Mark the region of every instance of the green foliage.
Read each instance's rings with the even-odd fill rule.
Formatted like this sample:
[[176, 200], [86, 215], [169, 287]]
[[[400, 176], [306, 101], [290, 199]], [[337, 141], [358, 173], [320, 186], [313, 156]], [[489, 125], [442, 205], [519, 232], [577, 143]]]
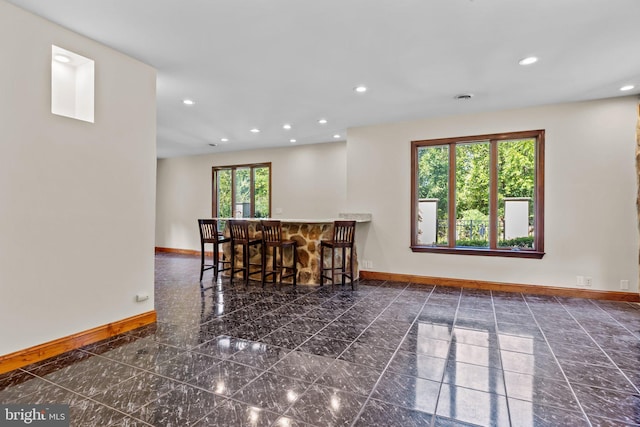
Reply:
[[535, 186], [535, 140], [529, 139], [527, 140], [506, 141], [498, 143], [498, 157], [499, 185], [498, 190], [500, 197], [528, 197], [533, 198]]
[[[498, 246], [504, 248], [532, 248], [534, 239], [533, 237], [521, 237], [507, 240], [500, 240]], [[471, 247], [489, 247], [489, 242], [485, 239], [458, 239], [456, 242], [456, 246]]]
[[218, 170], [216, 174], [217, 174], [217, 181], [218, 199], [217, 204], [218, 208], [217, 217], [232, 217], [231, 194], [231, 170], [229, 169], [227, 170]]
[[460, 219], [466, 221], [470, 220], [473, 221], [489, 221], [489, 217], [488, 215], [483, 213], [476, 209], [471, 209], [469, 210], [463, 211]]
[[499, 240], [499, 247], [508, 247], [529, 248], [533, 248], [534, 236], [530, 236], [528, 237], [521, 237], [505, 240]]
[[490, 156], [489, 150], [490, 148], [489, 143], [475, 143], [471, 144], [461, 144], [456, 146], [456, 203], [457, 211], [461, 212], [475, 209], [488, 215], [489, 211], [489, 184], [490, 180], [489, 167]]
[[[455, 187], [457, 220], [470, 221], [488, 221], [489, 207], [490, 172], [490, 142], [485, 142], [455, 145], [456, 163], [456, 183]], [[504, 218], [504, 197], [527, 197], [535, 200], [535, 139], [524, 139], [498, 142], [497, 170], [498, 174], [498, 218]], [[449, 145], [427, 146], [418, 148], [418, 198], [438, 198], [438, 221], [446, 220], [448, 215], [449, 167]], [[455, 243], [460, 246], [476, 246], [485, 247], [489, 244], [484, 240], [473, 239], [469, 233], [462, 232], [460, 240]], [[499, 242], [499, 246], [512, 247], [532, 247], [533, 237], [527, 237]], [[439, 240], [445, 237], [442, 233], [446, 231], [446, 227], [438, 227]], [[530, 203], [530, 217], [534, 215], [534, 203]]]
[[425, 198], [434, 198], [439, 200], [438, 207], [438, 217], [446, 216], [448, 208], [448, 186], [449, 164], [449, 157], [448, 146], [433, 146], [429, 147], [423, 147], [418, 149], [418, 196], [420, 199]]
[[255, 207], [255, 218], [265, 218], [270, 216], [269, 207], [269, 168], [264, 167], [254, 169]]
[[251, 200], [250, 173], [250, 168], [240, 168], [235, 170], [235, 204], [244, 203], [249, 203]]
[[[270, 216], [269, 207], [269, 184], [270, 180], [268, 167], [258, 167], [250, 168], [241, 168], [225, 169], [216, 171], [217, 186], [217, 192], [218, 198], [217, 203], [218, 209], [217, 216], [222, 217], [233, 217], [235, 210], [232, 205], [232, 173], [235, 173], [234, 179], [235, 203], [240, 204], [255, 203], [255, 217], [262, 218]], [[252, 200], [251, 193], [251, 178], [252, 170], [254, 181], [254, 200]]]
[[471, 247], [488, 247], [490, 242], [486, 239], [459, 239], [457, 240], [456, 241], [456, 246]]

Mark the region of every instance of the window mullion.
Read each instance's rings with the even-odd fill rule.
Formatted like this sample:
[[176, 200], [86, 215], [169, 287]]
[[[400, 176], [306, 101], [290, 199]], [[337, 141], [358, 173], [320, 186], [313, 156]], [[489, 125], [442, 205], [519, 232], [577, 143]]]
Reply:
[[217, 197], [218, 192], [217, 177], [217, 171], [214, 169], [212, 169], [212, 203], [211, 207], [212, 217], [218, 217], [218, 206]]
[[489, 201], [489, 244], [491, 249], [496, 249], [498, 246], [498, 171], [498, 140], [490, 140], [490, 178]]
[[456, 144], [454, 143], [449, 144], [449, 184], [448, 199], [449, 197], [448, 206], [448, 220], [449, 224], [448, 231], [448, 239], [449, 243], [448, 246], [452, 248], [456, 246], [456, 194], [455, 190], [456, 186]]
[[251, 218], [255, 218], [255, 184], [254, 180], [255, 168], [252, 166], [249, 173], [250, 175], [250, 216]]
[[231, 218], [235, 218], [236, 200], [236, 187], [235, 183], [236, 173], [236, 169], [235, 167], [231, 169]]

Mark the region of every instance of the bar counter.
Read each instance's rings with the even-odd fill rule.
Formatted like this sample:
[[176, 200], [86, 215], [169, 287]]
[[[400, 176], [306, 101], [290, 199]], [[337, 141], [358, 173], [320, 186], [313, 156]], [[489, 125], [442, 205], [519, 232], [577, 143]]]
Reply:
[[[298, 268], [297, 283], [302, 284], [320, 284], [320, 240], [331, 240], [333, 231], [333, 220], [354, 219], [358, 222], [370, 222], [370, 216], [358, 214], [349, 215], [341, 213], [340, 218], [322, 219], [288, 219], [274, 218], [282, 223], [283, 239], [296, 241], [297, 245]], [[261, 218], [241, 218], [249, 222], [249, 231], [252, 236], [260, 236], [259, 226]], [[251, 248], [250, 259], [251, 264], [261, 264], [261, 255], [259, 249], [255, 247]], [[354, 246], [354, 276], [359, 277], [357, 254]], [[226, 259], [230, 259], [231, 253], [230, 245], [224, 244], [223, 253]], [[225, 222], [232, 218], [213, 218], [225, 223], [224, 232], [225, 237], [229, 237], [229, 232]], [[285, 264], [291, 264], [290, 251], [285, 252]], [[236, 262], [241, 263], [241, 253], [236, 252]], [[329, 251], [325, 251], [326, 262], [330, 263]], [[252, 271], [257, 271], [258, 267], [252, 267]], [[336, 251], [337, 257], [342, 256]], [[337, 263], [343, 262], [337, 258]]]

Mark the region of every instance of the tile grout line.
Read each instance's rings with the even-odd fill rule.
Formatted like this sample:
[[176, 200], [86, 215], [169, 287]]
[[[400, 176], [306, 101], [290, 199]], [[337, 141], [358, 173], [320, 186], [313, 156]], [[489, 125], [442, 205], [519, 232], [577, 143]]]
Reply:
[[[602, 352], [618, 371], [631, 385], [636, 391], [636, 394], [640, 394], [640, 391], [636, 385], [631, 381], [620, 367], [615, 362], [596, 340], [594, 340], [592, 336], [580, 322], [574, 316], [566, 307], [562, 302], [558, 301], [561, 305], [567, 312], [572, 318], [589, 337]], [[605, 387], [592, 386], [594, 385], [583, 384], [590, 387], [594, 387], [599, 389], [612, 390]], [[611, 391], [616, 391], [615, 389]]]
[[[376, 321], [389, 306], [395, 302], [401, 293], [407, 288], [408, 283], [385, 307], [371, 322], [369, 322], [368, 326], [355, 337], [347, 347], [334, 358], [334, 360], [339, 360], [339, 357], [345, 353], [357, 340], [368, 328], [372, 323]], [[295, 404], [298, 401], [305, 395], [312, 386], [316, 384], [321, 375], [328, 370], [332, 366], [330, 365], [319, 375], [315, 379], [305, 391], [293, 402], [287, 407], [283, 413], [283, 417]], [[305, 342], [309, 340], [319, 333], [319, 332], [327, 327], [342, 315], [336, 317], [327, 325], [307, 340]], [[357, 420], [361, 413], [368, 400], [362, 405], [362, 407], [354, 419], [353, 423]], [[388, 282], [386, 280], [379, 285], [380, 287]], [[296, 349], [305, 343], [303, 341]], [[384, 371], [383, 371], [380, 376], [381, 377]], [[354, 393], [346, 392], [352, 394]]]
[[[567, 376], [554, 351], [551, 345], [548, 340], [546, 335], [543, 329], [541, 328], [539, 323], [534, 312], [531, 308], [525, 296], [525, 303], [528, 309], [531, 314], [536, 325], [540, 331], [544, 339], [546, 344], [550, 351], [555, 361], [559, 368], [566, 383], [569, 387], [573, 396], [589, 426], [591, 427], [592, 425], [591, 421], [587, 415], [574, 390], [572, 385]], [[554, 298], [566, 312], [566, 307], [559, 301], [557, 297]]]
[[[269, 371], [269, 369], [279, 363], [282, 359], [275, 363], [266, 370], [262, 370], [262, 373], [250, 381], [227, 398], [246, 405], [250, 405], [248, 403], [241, 401], [236, 398], [232, 397], [233, 396], [250, 385], [252, 383]], [[299, 347], [317, 335], [320, 331], [324, 329], [330, 324], [334, 322], [337, 318], [341, 316], [352, 308], [359, 303], [357, 303], [352, 305], [349, 309], [345, 310], [345, 312], [339, 315], [334, 318], [324, 327], [319, 330], [293, 349], [286, 349], [290, 351], [287, 356], [294, 351], [297, 351]], [[314, 385], [321, 375], [331, 367], [329, 365], [323, 372], [319, 374], [313, 382], [310, 382], [296, 378], [285, 375], [281, 376], [297, 381], [301, 381], [308, 385], [307, 390], [313, 385]], [[266, 408], [262, 408], [268, 411], [276, 414], [280, 416], [285, 416], [285, 413], [306, 393], [306, 389], [301, 395], [284, 410], [281, 414]], [[319, 307], [326, 302], [330, 301], [336, 298], [340, 293], [336, 293], [317, 307]], [[387, 307], [397, 299], [397, 295], [385, 308]], [[324, 288], [317, 288], [319, 289], [310, 293], [314, 293]], [[325, 356], [314, 355], [320, 357], [327, 357]], [[339, 354], [337, 357], [332, 360], [337, 360]], [[291, 323], [296, 320], [291, 321], [286, 324]], [[340, 355], [347, 350], [345, 349]], [[386, 282], [382, 282], [383, 285]], [[233, 363], [239, 363], [238, 361]], [[402, 291], [397, 294], [399, 295]], [[382, 309], [381, 313], [384, 311]], [[376, 319], [380, 316], [378, 315]], [[266, 336], [271, 334], [267, 334]]]
[[[503, 384], [505, 392], [505, 399], [507, 407], [507, 414], [510, 426], [514, 424], [511, 419], [511, 410], [509, 402], [509, 395], [507, 387], [506, 379], [506, 375], [503, 362], [501, 349], [499, 328], [495, 306], [494, 296], [492, 290], [490, 290], [489, 294], [491, 301], [492, 308], [494, 319], [497, 347], [500, 363], [500, 368], [503, 378]], [[526, 303], [524, 296], [520, 293], [522, 300]]]
[[[420, 311], [411, 324], [411, 325], [404, 334], [402, 339], [395, 349], [392, 355], [381, 372], [378, 378], [374, 384], [365, 401], [359, 411], [356, 415], [350, 426], [354, 427], [356, 423], [364, 411], [366, 407], [382, 378], [387, 371], [388, 367], [391, 363], [398, 352], [401, 345], [404, 340], [413, 326], [418, 320], [420, 314], [426, 305], [437, 286], [433, 286], [422, 305]], [[411, 283], [408, 283], [393, 301], [395, 301], [403, 291], [408, 288]], [[375, 318], [377, 319], [382, 313], [382, 312]], [[431, 420], [435, 419], [435, 413]]]
[[[399, 286], [394, 288], [399, 291], [394, 298], [391, 294], [391, 301], [378, 312], [378, 314], [371, 318], [372, 320], [365, 324], [364, 329], [355, 335], [345, 335], [338, 338], [335, 336], [331, 336], [328, 334], [322, 335], [322, 331], [326, 330], [331, 325], [336, 324], [337, 319], [349, 312], [357, 310], [357, 307], [365, 307], [375, 299], [375, 294], [371, 294], [366, 292], [361, 296], [353, 297], [349, 300], [344, 299], [340, 296], [345, 293], [344, 288], [341, 292], [340, 288], [336, 293], [333, 289], [326, 289], [329, 287], [311, 289], [308, 293], [306, 288], [304, 289], [305, 293], [301, 293], [295, 296], [291, 295], [289, 296], [296, 299], [291, 300], [287, 299], [286, 293], [281, 293], [280, 289], [276, 289], [269, 286], [261, 289], [261, 290], [251, 286], [247, 287], [242, 285], [237, 287], [237, 285], [232, 288], [227, 286], [216, 291], [216, 283], [211, 286], [213, 290], [212, 298], [207, 295], [205, 299], [202, 300], [202, 306], [195, 292], [193, 294], [189, 291], [188, 295], [182, 295], [188, 298], [184, 301], [173, 294], [163, 292], [164, 298], [161, 308], [163, 310], [171, 310], [175, 307], [180, 309], [175, 312], [165, 313], [165, 323], [171, 326], [175, 326], [175, 330], [171, 329], [167, 336], [168, 338], [175, 340], [174, 343], [163, 342], [154, 340], [153, 335], [149, 336], [149, 341], [165, 348], [172, 348], [177, 350], [179, 353], [163, 361], [162, 364], [170, 364], [172, 360], [174, 360], [182, 355], [192, 354], [195, 355], [201, 355], [204, 357], [209, 357], [216, 362], [202, 371], [205, 372], [213, 367], [226, 361], [227, 362], [244, 366], [250, 368], [258, 373], [258, 375], [253, 377], [248, 383], [238, 389], [230, 395], [220, 395], [211, 390], [200, 387], [186, 382], [198, 377], [202, 373], [194, 375], [190, 378], [185, 380], [178, 380], [152, 371], [156, 365], [143, 368], [130, 364], [135, 362], [130, 356], [129, 358], [130, 352], [123, 352], [123, 359], [118, 360], [110, 357], [111, 349], [108, 349], [106, 353], [102, 354], [92, 353], [90, 350], [77, 349], [83, 353], [98, 356], [99, 359], [106, 360], [123, 365], [128, 366], [134, 370], [133, 375], [127, 378], [122, 379], [119, 383], [108, 386], [105, 391], [115, 390], [118, 385], [123, 383], [126, 381], [130, 381], [137, 377], [141, 380], [140, 376], [146, 374], [156, 376], [159, 378], [164, 378], [168, 381], [174, 382], [177, 385], [183, 384], [186, 386], [201, 390], [216, 396], [214, 404], [210, 406], [212, 408], [209, 412], [205, 406], [206, 415], [194, 421], [189, 421], [189, 425], [196, 424], [200, 422], [218, 408], [225, 402], [231, 402], [248, 406], [254, 406], [260, 409], [260, 405], [252, 405], [232, 397], [236, 393], [241, 390], [246, 388], [247, 386], [265, 373], [278, 364], [282, 362], [282, 360], [294, 351], [302, 351], [300, 348], [307, 342], [314, 338], [329, 336], [330, 338], [339, 339], [351, 336], [356, 336], [352, 339], [344, 339], [344, 341], [348, 341], [348, 346], [327, 363], [327, 368], [323, 369], [312, 381], [287, 376], [290, 372], [285, 373], [283, 377], [293, 379], [304, 383], [307, 388], [298, 396], [294, 402], [287, 406], [282, 414], [277, 411], [265, 408], [261, 409], [267, 414], [272, 414], [268, 417], [274, 416], [277, 419], [269, 425], [277, 425], [277, 421], [281, 417], [297, 403], [302, 398], [306, 395], [308, 399], [311, 396], [309, 388], [315, 385], [324, 387], [321, 383], [321, 377], [332, 368], [339, 359], [349, 348], [353, 348], [355, 342], [363, 336], [367, 332], [374, 322], [379, 321], [385, 312], [391, 313], [391, 305], [398, 301], [405, 292], [410, 288], [411, 284], [401, 287]], [[208, 316], [205, 316], [205, 312], [209, 312], [209, 316], [213, 315], [215, 316], [216, 308], [215, 302], [216, 300], [216, 296], [222, 292], [225, 293], [225, 301], [227, 301], [228, 293], [234, 294], [234, 291], [238, 291], [238, 298], [230, 299], [227, 307], [234, 309], [219, 317], [231, 316], [232, 318], [235, 312], [238, 317], [238, 319], [228, 323], [236, 325], [232, 328], [226, 329], [215, 327], [226, 333], [223, 334], [209, 335], [210, 339], [206, 341], [212, 341], [221, 336], [226, 335], [239, 341], [254, 342], [263, 342], [262, 339], [275, 331], [275, 330], [254, 339], [249, 339], [236, 336], [234, 331], [238, 330], [238, 335], [244, 334], [248, 336], [252, 332], [248, 329], [241, 331], [243, 321], [246, 325], [256, 323], [262, 331], [262, 324], [269, 324], [273, 319], [273, 326], [278, 326], [278, 329], [285, 328], [294, 324], [304, 318], [304, 315], [310, 311], [306, 311], [301, 313], [293, 313], [295, 317], [287, 319], [282, 319], [285, 321], [280, 325], [277, 324], [277, 318], [269, 319], [280, 309], [289, 306], [306, 305], [303, 299], [310, 297], [313, 304], [309, 304], [307, 307], [312, 306], [314, 310], [325, 305], [326, 303], [330, 310], [334, 310], [336, 312], [340, 311], [341, 314], [335, 317], [326, 319], [317, 319], [318, 321], [323, 323], [322, 327], [316, 330], [311, 334], [307, 335], [303, 341], [292, 349], [286, 348], [286, 353], [273, 363], [264, 364], [266, 369], [255, 367], [246, 363], [247, 360], [252, 363], [258, 360], [251, 357], [242, 362], [232, 360], [233, 356], [241, 352], [245, 348], [241, 345], [234, 345], [230, 353], [221, 357], [210, 354], [194, 351], [192, 350], [196, 347], [189, 348], [184, 345], [193, 341], [193, 338], [197, 338], [198, 334], [203, 326], [210, 323], [212, 324], [216, 322], [217, 317], [213, 317], [209, 317], [209, 320], [204, 321]], [[531, 326], [533, 331], [534, 325], [538, 330], [551, 353], [551, 355], [560, 369], [565, 379], [565, 381], [569, 386], [576, 401], [581, 410], [583, 415], [586, 419], [588, 424], [591, 425], [591, 421], [587, 415], [574, 390], [572, 384], [568, 379], [563, 368], [560, 364], [555, 352], [551, 348], [551, 344], [549, 341], [548, 337], [554, 338], [549, 335], [552, 331], [550, 330], [546, 335], [541, 329], [539, 321], [542, 322], [545, 313], [539, 310], [539, 306], [536, 305], [534, 299], [527, 299], [525, 294], [520, 293], [520, 297], [525, 298], [525, 303], [531, 314], [535, 324]], [[612, 352], [616, 350], [616, 346], [607, 347], [596, 342], [593, 338], [595, 336], [599, 336], [599, 329], [593, 329], [593, 335], [585, 329], [588, 327], [591, 329], [589, 321], [585, 316], [581, 323], [576, 317], [577, 315], [579, 319], [581, 315], [579, 312], [580, 307], [573, 305], [568, 300], [565, 305], [556, 298], [555, 303], [559, 305], [558, 310], [561, 312], [568, 312], [569, 316], [579, 325], [582, 330], [586, 332], [591, 342], [594, 342], [599, 349], [604, 352], [608, 359], [614, 365], [633, 386], [633, 388], [637, 391], [638, 387], [629, 380], [620, 367], [614, 362], [607, 352], [608, 351]], [[351, 423], [352, 426], [357, 424], [359, 419], [365, 411], [367, 405], [375, 401], [388, 402], [388, 400], [379, 400], [372, 397], [377, 388], [381, 386], [382, 377], [387, 373], [392, 373], [389, 369], [392, 361], [402, 350], [400, 347], [417, 323], [421, 323], [419, 319], [420, 315], [415, 316], [408, 329], [401, 338], [400, 343], [394, 346], [393, 353], [382, 370], [371, 390], [364, 400], [362, 405], [355, 418]], [[83, 400], [92, 402], [98, 406], [107, 408], [128, 417], [133, 420], [138, 420], [146, 425], [153, 421], [147, 421], [139, 420], [136, 415], [131, 415], [134, 413], [129, 413], [124, 410], [120, 410], [111, 406], [113, 403], [106, 404], [96, 401], [95, 397], [101, 396], [103, 392], [91, 393], [92, 397], [86, 396], [86, 392], [75, 391], [65, 386], [44, 378], [38, 375], [33, 374], [29, 371], [19, 368], [17, 372], [21, 372], [33, 377], [43, 380], [47, 384], [51, 384], [48, 386], [44, 385], [43, 390], [47, 387], [57, 387], [61, 390], [67, 391], [73, 396], [81, 402]], [[624, 319], [624, 310], [616, 311], [617, 306], [613, 305], [611, 307], [601, 306], [593, 302], [591, 302], [596, 309], [594, 313], [598, 319], [602, 319], [603, 323], [613, 327], [616, 324], [620, 326], [630, 333], [631, 336], [637, 336], [631, 330], [613, 315], [619, 315], [620, 319]], [[456, 327], [457, 328], [456, 322], [461, 321], [463, 314], [464, 316], [463, 303], [465, 300], [465, 293], [463, 289], [458, 296], [458, 305], [455, 312], [452, 327], [452, 332], [449, 338], [449, 352], [452, 351], [452, 345], [456, 345], [453, 341]], [[500, 302], [499, 299], [499, 295], [495, 294], [495, 302], [493, 292], [490, 297], [491, 305], [491, 309], [493, 313], [494, 323], [496, 326], [496, 332], [499, 332], [496, 307], [501, 309], [502, 305], [495, 305]], [[440, 385], [436, 399], [436, 409], [429, 424], [431, 425], [436, 424], [436, 414], [438, 406], [439, 397], [443, 389], [444, 383], [444, 378], [446, 375], [446, 370], [443, 374], [443, 380], [440, 381]], [[386, 338], [391, 337], [391, 335], [387, 336], [384, 330], [382, 330], [383, 333], [380, 340], [374, 338], [372, 342], [376, 344], [375, 346], [381, 342], [383, 343], [382, 347], [391, 346], [392, 341]], [[345, 391], [340, 388], [326, 386], [327, 388], [353, 395], [364, 397], [365, 396], [357, 392], [358, 388], [348, 387]], [[423, 293], [428, 294], [421, 307], [421, 311], [428, 307], [428, 304], [432, 295], [437, 295], [433, 292], [442, 288], [433, 286], [429, 291]], [[503, 357], [501, 347], [500, 334], [496, 334], [496, 347], [498, 351], [503, 374], [505, 373], [502, 357]], [[177, 283], [180, 291], [184, 290], [191, 291], [191, 287], [192, 283], [186, 283], [184, 280]], [[505, 389], [506, 404], [508, 409], [509, 423], [511, 423], [511, 412], [509, 406], [509, 399], [506, 392], [506, 377], [503, 375], [503, 381]], [[342, 306], [338, 304], [332, 307], [331, 303], [344, 302], [347, 307], [347, 300], [350, 304], [346, 310], [341, 310]], [[176, 280], [164, 280], [155, 280], [157, 286], [158, 283], [171, 285]], [[388, 321], [395, 323], [399, 319], [399, 315], [388, 316]], [[327, 348], [331, 348], [331, 342], [326, 342], [327, 346], [321, 346], [317, 349], [322, 353]], [[204, 363], [202, 364], [192, 364], [198, 369], [207, 365], [206, 360], [208, 359], [203, 359]], [[247, 317], [247, 321], [243, 320], [243, 316], [251, 315], [251, 312], [258, 315], [254, 318]], [[388, 283], [385, 281], [375, 281], [373, 286]], [[611, 382], [612, 387], [620, 385], [620, 380]], [[28, 393], [32, 398], [37, 395], [37, 391]], [[137, 408], [136, 411], [145, 406], [150, 405], [151, 401]], [[159, 397], [165, 396], [173, 391], [170, 390], [162, 394]], [[81, 410], [83, 405], [78, 406], [78, 401], [76, 401], [76, 407]], [[411, 407], [402, 405], [398, 405], [399, 407], [411, 409]], [[534, 308], [535, 309], [538, 315], [537, 319], [533, 312]], [[352, 302], [358, 298], [362, 298], [357, 303]], [[317, 357], [324, 357], [329, 359], [331, 358], [326, 356], [314, 355]], [[366, 316], [370, 312], [366, 311], [361, 314]], [[604, 312], [602, 316], [598, 315], [598, 311]], [[304, 352], [310, 356], [314, 356], [313, 353]], [[357, 364], [361, 367], [365, 367], [368, 365], [361, 364]], [[77, 390], [82, 390], [81, 386], [77, 386]], [[354, 411], [355, 411], [358, 405], [353, 405]], [[585, 340], [585, 345], [592, 344]], [[242, 374], [238, 378], [243, 379], [245, 378]], [[449, 310], [453, 308], [451, 305], [447, 306]], [[544, 341], [536, 341], [537, 344], [540, 344]], [[67, 377], [63, 377], [59, 380], [66, 380]], [[403, 299], [401, 301], [411, 302], [409, 300]], [[184, 317], [185, 313], [192, 317]], [[198, 346], [204, 345], [205, 343], [198, 343]], [[317, 373], [320, 371], [308, 371], [313, 373]], [[583, 382], [576, 383], [576, 385], [582, 385]], [[428, 413], [421, 411], [418, 412], [429, 415]], [[511, 335], [511, 332], [503, 332], [506, 334]], [[191, 301], [191, 297], [195, 297], [194, 301]], [[586, 308], [591, 307], [591, 304], [584, 307]], [[127, 345], [127, 342], [123, 340], [123, 344]], [[277, 343], [274, 347], [281, 347]], [[119, 376], [114, 378], [115, 380], [119, 380]], [[574, 412], [577, 416], [581, 412]], [[313, 423], [319, 422], [316, 418]], [[195, 321], [196, 317], [200, 319], [199, 321]], [[631, 328], [632, 323], [627, 322]], [[615, 390], [611, 387], [605, 389]], [[605, 347], [609, 349], [606, 352], [604, 349]], [[629, 391], [629, 394], [637, 394], [632, 392]], [[213, 306], [210, 305], [213, 298]], [[594, 322], [594, 328], [598, 325]], [[591, 387], [598, 388], [598, 386], [589, 386]], [[297, 418], [291, 417], [292, 421]], [[131, 333], [127, 332], [124, 334], [128, 335]], [[40, 372], [45, 373], [46, 369]], [[595, 416], [600, 417], [596, 412]], [[351, 320], [351, 315], [350, 317], [346, 320]], [[507, 318], [506, 322], [511, 322]], [[336, 329], [336, 333], [341, 330]], [[86, 417], [83, 413], [82, 418]], [[271, 360], [271, 358], [267, 358], [266, 360]], [[448, 359], [445, 358], [445, 364]], [[546, 403], [542, 406], [548, 406]], [[393, 284], [397, 285], [400, 283], [395, 283]], [[204, 292], [208, 292], [207, 288]], [[183, 302], [185, 304], [178, 305]], [[186, 304], [192, 302], [194, 304]], [[302, 307], [303, 311], [306, 307]], [[287, 318], [291, 315], [287, 314]], [[395, 335], [391, 338], [395, 339]], [[212, 347], [214, 352], [216, 349]], [[516, 352], [520, 350], [512, 350]], [[128, 360], [126, 362], [120, 360]], [[170, 373], [168, 370], [164, 372]], [[369, 286], [364, 287], [369, 289]], [[168, 350], [166, 353], [171, 353]], [[251, 375], [246, 377], [251, 378]], [[624, 383], [626, 387], [628, 384]], [[396, 305], [399, 306], [400, 302]], [[69, 359], [72, 360], [73, 356]], [[380, 295], [384, 295], [382, 292]], [[277, 307], [275, 309], [271, 307]], [[233, 319], [227, 319], [231, 321]], [[310, 323], [311, 326], [314, 323]], [[625, 333], [622, 330], [620, 332]], [[514, 399], [518, 399], [516, 396]], [[608, 418], [602, 418], [606, 420]], [[609, 307], [611, 311], [608, 310]], [[460, 327], [465, 327], [464, 325]], [[51, 390], [52, 392], [56, 390]], [[261, 399], [260, 401], [264, 403]], [[550, 405], [552, 407], [556, 406]], [[268, 328], [263, 329], [267, 330]]]
[[432, 427], [434, 427], [436, 422], [438, 405], [440, 398], [444, 381], [446, 374], [446, 366], [448, 362], [451, 349], [454, 338], [454, 334], [455, 326], [458, 316], [461, 301], [464, 288], [460, 288], [458, 299], [453, 321], [451, 325], [451, 330], [449, 342], [447, 350], [447, 356], [445, 360], [445, 365], [440, 382], [436, 399], [436, 404], [434, 408], [433, 415], [430, 425]]
[[[60, 384], [52, 381], [46, 378], [39, 376], [27, 371], [23, 371], [56, 387], [66, 390], [74, 395], [90, 401], [124, 415], [129, 418], [132, 418], [143, 423], [143, 424], [148, 426], [152, 426], [152, 425], [141, 419], [135, 416], [131, 413], [127, 413], [119, 409], [115, 408], [111, 406], [98, 401], [77, 391], [72, 390], [66, 386]], [[119, 384], [125, 381], [127, 381], [136, 376], [136, 374], [120, 382]], [[163, 394], [162, 396], [169, 393], [169, 392]], [[111, 425], [112, 423], [108, 424]]]
[[[261, 371], [260, 374], [241, 387], [230, 395], [226, 396], [220, 395], [211, 391], [195, 385], [189, 384], [190, 386], [195, 387], [213, 394], [222, 398], [220, 403], [215, 405], [212, 409], [203, 416], [192, 423], [192, 425], [196, 425], [212, 413], [226, 400], [232, 401], [247, 406], [254, 406], [273, 414], [276, 415], [276, 419], [273, 424], [282, 416], [285, 415], [272, 410], [255, 405], [250, 404], [239, 400], [233, 397], [239, 392], [264, 375], [273, 366], [279, 362], [279, 361], [275, 363], [266, 370], [256, 368], [256, 367], [239, 362], [228, 360], [242, 350], [238, 350], [227, 358], [221, 360], [222, 362], [227, 361]], [[281, 305], [278, 309], [302, 298], [318, 292], [320, 288], [317, 289], [291, 301]], [[229, 337], [254, 342], [258, 342], [253, 340], [247, 340], [243, 338], [229, 336]], [[290, 351], [285, 356], [285, 357], [295, 350], [293, 350], [279, 346], [273, 346], [283, 348]], [[333, 299], [338, 294], [336, 294], [327, 299], [329, 300]], [[266, 313], [255, 319], [258, 319], [270, 313]], [[292, 323], [295, 319], [284, 324], [286, 325]], [[288, 377], [286, 378], [298, 380], [298, 379]], [[196, 378], [198, 376], [196, 375], [190, 379]], [[263, 336], [263, 337], [272, 334], [270, 333]], [[275, 310], [270, 310], [271, 312]]]
[[[582, 325], [578, 320], [574, 318], [581, 327], [607, 357], [624, 377], [632, 386], [636, 391], [636, 393], [640, 395], [640, 388], [635, 384], [609, 355], [591, 335]], [[597, 304], [593, 301], [590, 302], [605, 313], [612, 319], [640, 341], [640, 337], [634, 333], [623, 324], [615, 318], [606, 310]]]

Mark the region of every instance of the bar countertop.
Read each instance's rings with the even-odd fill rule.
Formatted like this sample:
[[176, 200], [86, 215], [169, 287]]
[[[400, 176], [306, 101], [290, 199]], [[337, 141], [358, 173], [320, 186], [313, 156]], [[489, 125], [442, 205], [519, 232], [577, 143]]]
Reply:
[[371, 214], [362, 214], [340, 213], [338, 218], [240, 218], [218, 217], [212, 219], [227, 221], [231, 219], [240, 219], [254, 222], [262, 220], [278, 220], [284, 223], [317, 224], [323, 224], [332, 223], [337, 220], [354, 220], [358, 223], [364, 223], [372, 221]]

